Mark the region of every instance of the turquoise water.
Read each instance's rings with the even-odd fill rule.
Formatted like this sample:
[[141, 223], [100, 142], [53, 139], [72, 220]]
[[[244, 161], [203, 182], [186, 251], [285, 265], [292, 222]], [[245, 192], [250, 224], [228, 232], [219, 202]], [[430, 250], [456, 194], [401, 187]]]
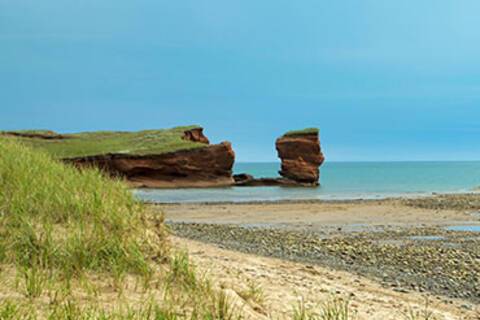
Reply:
[[[445, 193], [468, 192], [473, 190], [480, 186], [480, 161], [473, 162], [327, 162], [321, 168], [321, 186], [317, 188], [248, 187], [240, 187], [205, 189], [140, 190], [135, 193], [143, 200], [159, 202], [188, 202], [261, 201], [312, 199], [371, 199], [395, 196], [419, 196], [434, 193]], [[258, 177], [278, 177], [279, 163], [237, 163], [234, 169], [235, 173], [248, 173]]]

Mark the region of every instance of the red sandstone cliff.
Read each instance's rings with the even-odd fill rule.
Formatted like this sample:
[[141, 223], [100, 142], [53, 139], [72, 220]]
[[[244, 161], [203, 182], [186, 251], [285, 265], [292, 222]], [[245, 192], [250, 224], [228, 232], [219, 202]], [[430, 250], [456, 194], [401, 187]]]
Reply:
[[324, 161], [324, 157], [321, 151], [319, 137], [317, 130], [312, 132], [287, 134], [277, 139], [276, 144], [278, 155], [282, 161], [280, 175], [285, 178], [295, 181], [301, 184], [305, 184], [318, 185], [319, 177], [319, 168]]
[[184, 139], [207, 144], [203, 147], [161, 154], [144, 156], [113, 154], [85, 157], [65, 160], [79, 167], [86, 166], [96, 166], [114, 176], [124, 177], [134, 187], [159, 188], [206, 187], [230, 186], [234, 183], [232, 172], [235, 155], [230, 143], [224, 142], [214, 145], [210, 145], [208, 140], [203, 134], [202, 128], [185, 131]]

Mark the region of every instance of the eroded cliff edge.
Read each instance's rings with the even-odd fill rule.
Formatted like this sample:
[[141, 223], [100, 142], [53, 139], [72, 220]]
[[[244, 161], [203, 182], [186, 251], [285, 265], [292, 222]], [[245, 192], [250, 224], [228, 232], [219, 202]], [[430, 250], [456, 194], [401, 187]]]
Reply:
[[235, 155], [230, 143], [210, 144], [208, 139], [203, 134], [203, 128], [197, 128], [186, 130], [182, 138], [193, 142], [205, 144], [203, 147], [156, 154], [138, 156], [134, 155], [110, 154], [98, 156], [64, 159], [79, 167], [86, 166], [96, 166], [112, 175], [124, 177], [132, 187], [141, 188], [175, 188], [198, 187], [216, 187], [229, 186], [233, 184], [232, 169], [234, 163]]

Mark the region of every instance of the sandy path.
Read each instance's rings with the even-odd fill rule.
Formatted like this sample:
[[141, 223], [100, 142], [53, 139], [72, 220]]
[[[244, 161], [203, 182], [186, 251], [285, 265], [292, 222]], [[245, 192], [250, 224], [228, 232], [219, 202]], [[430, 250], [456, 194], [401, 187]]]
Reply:
[[[333, 294], [337, 296], [350, 297], [351, 307], [357, 311], [357, 320], [397, 320], [406, 319], [401, 312], [410, 308], [414, 310], [424, 310], [426, 297], [419, 293], [401, 293], [383, 287], [377, 283], [362, 277], [345, 272], [332, 270], [322, 267], [308, 265], [224, 250], [214, 246], [194, 241], [173, 237], [174, 243], [180, 247], [186, 248], [190, 253], [192, 259], [201, 272], [205, 272], [224, 288], [230, 292], [236, 302], [243, 305], [243, 309], [250, 319], [288, 319], [292, 312], [292, 306], [297, 305], [300, 297], [305, 301], [305, 305], [314, 307], [331, 298]], [[441, 319], [463, 320], [472, 319], [480, 319], [480, 310], [467, 310], [478, 308], [463, 300], [453, 300], [440, 297], [430, 297], [431, 304], [430, 309]], [[247, 302], [239, 297], [247, 288], [248, 282], [258, 284], [262, 289], [264, 298], [262, 303]]]

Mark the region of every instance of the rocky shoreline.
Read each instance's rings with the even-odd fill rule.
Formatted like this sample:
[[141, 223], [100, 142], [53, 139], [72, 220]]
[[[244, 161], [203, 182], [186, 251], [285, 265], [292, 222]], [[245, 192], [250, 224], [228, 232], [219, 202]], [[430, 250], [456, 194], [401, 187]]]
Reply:
[[185, 223], [169, 223], [171, 230], [178, 236], [218, 245], [223, 248], [260, 255], [325, 266], [356, 273], [372, 278], [399, 292], [417, 291], [431, 293], [451, 298], [461, 298], [480, 304], [480, 234], [468, 232], [455, 232], [436, 227], [418, 228], [404, 228], [386, 227], [380, 232], [342, 232], [342, 230], [330, 231], [292, 230], [285, 228], [255, 227], [244, 227], [236, 225]]

